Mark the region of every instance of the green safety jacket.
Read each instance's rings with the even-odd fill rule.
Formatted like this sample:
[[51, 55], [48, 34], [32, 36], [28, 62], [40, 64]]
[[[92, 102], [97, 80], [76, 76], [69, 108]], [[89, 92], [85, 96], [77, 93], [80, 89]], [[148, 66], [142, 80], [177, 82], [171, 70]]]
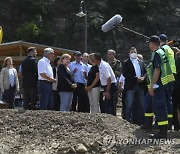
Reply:
[[166, 85], [171, 82], [175, 81], [175, 79], [173, 73], [171, 69], [170, 64], [167, 57], [165, 53], [162, 49], [159, 48], [159, 49], [153, 52], [151, 58], [151, 60], [148, 66], [147, 67], [148, 84], [148, 87], [149, 89], [152, 83], [154, 71], [153, 64], [154, 57], [156, 53], [158, 53], [161, 59], [162, 64], [160, 68], [161, 70], [161, 74], [160, 78], [161, 78], [162, 85]]
[[173, 74], [176, 74], [176, 67], [175, 63], [174, 52], [170, 47], [171, 46], [164, 44], [166, 45], [162, 45], [161, 47], [162, 51], [163, 49], [169, 61], [171, 69]]

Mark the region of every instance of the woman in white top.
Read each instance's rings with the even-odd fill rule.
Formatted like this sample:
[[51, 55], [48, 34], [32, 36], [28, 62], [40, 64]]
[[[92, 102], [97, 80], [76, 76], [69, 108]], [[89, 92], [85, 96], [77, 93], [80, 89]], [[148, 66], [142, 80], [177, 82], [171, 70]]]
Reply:
[[11, 57], [6, 57], [4, 61], [3, 67], [4, 66], [1, 71], [1, 79], [0, 77], [1, 85], [1, 89], [3, 96], [3, 100], [7, 103], [9, 104], [9, 108], [12, 109], [14, 109], [14, 104], [15, 92], [19, 91], [19, 82], [17, 72], [15, 68], [13, 68], [13, 62]]

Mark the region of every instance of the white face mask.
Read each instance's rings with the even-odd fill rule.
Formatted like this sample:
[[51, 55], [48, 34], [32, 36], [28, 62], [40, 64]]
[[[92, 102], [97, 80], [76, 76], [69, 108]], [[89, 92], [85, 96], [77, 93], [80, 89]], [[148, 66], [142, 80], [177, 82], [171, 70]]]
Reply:
[[131, 53], [130, 56], [132, 59], [137, 59], [137, 53]]

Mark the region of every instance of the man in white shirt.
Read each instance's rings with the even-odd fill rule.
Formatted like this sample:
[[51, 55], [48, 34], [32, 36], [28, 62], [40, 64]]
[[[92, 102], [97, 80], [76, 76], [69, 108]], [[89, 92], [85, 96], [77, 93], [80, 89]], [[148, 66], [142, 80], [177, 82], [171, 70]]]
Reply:
[[45, 48], [44, 51], [44, 56], [43, 58], [39, 60], [38, 65], [38, 87], [40, 98], [40, 109], [45, 110], [52, 110], [53, 104], [53, 100], [52, 83], [56, 83], [56, 79], [53, 78], [53, 72], [52, 67], [50, 63], [50, 61], [52, 61], [54, 57], [54, 50], [51, 48]]
[[115, 104], [113, 98], [114, 94], [116, 90], [116, 84], [115, 84], [117, 81], [114, 73], [111, 67], [107, 62], [103, 61], [101, 55], [99, 53], [95, 53], [94, 56], [94, 61], [99, 67], [100, 80], [102, 87], [103, 85], [104, 91], [105, 92], [104, 95], [105, 95], [104, 106], [105, 113], [112, 114], [113, 114], [114, 108], [115, 108]]
[[129, 51], [129, 58], [124, 62], [123, 67], [123, 75], [125, 78], [125, 83], [124, 88], [126, 92], [125, 107], [125, 119], [130, 122], [138, 124], [138, 125], [142, 125], [144, 122], [144, 98], [145, 88], [145, 84], [144, 80], [146, 75], [146, 71], [145, 66], [143, 62], [137, 58], [137, 51], [135, 47], [131, 47]]

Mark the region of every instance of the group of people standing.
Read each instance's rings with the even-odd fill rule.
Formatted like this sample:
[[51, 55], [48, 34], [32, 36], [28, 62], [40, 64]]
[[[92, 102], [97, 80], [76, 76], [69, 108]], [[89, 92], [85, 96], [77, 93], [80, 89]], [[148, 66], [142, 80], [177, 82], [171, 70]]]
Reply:
[[[60, 57], [54, 57], [54, 50], [51, 48], [44, 48], [44, 57], [37, 62], [36, 58], [37, 52], [35, 47], [29, 47], [27, 50], [27, 57], [20, 66], [19, 72], [22, 76], [22, 78], [24, 109], [29, 109], [33, 110], [37, 109], [37, 102], [39, 101], [39, 107], [41, 110], [74, 111], [92, 113], [104, 113], [116, 115], [116, 110], [119, 93], [122, 97], [122, 117], [128, 121], [140, 125], [143, 130], [152, 130], [153, 117], [156, 116], [156, 122], [160, 131], [152, 137], [157, 138], [167, 138], [167, 130], [172, 128], [174, 117], [174, 126], [176, 130], [179, 130], [179, 122], [177, 116], [177, 109], [179, 109], [180, 75], [180, 50], [177, 48], [172, 48], [167, 45], [167, 36], [163, 33], [162, 35], [149, 37], [149, 47], [152, 52], [151, 59], [149, 65], [146, 65], [143, 60], [143, 56], [137, 53], [137, 49], [134, 47], [129, 48], [129, 58], [121, 65], [120, 61], [115, 58], [116, 52], [110, 48], [107, 53], [107, 62], [103, 60], [101, 54], [97, 53], [86, 53], [82, 54], [80, 51], [74, 52], [74, 61], [71, 62], [72, 57], [68, 54], [64, 54]], [[9, 104], [9, 108], [14, 108], [14, 101], [15, 91], [19, 91], [19, 85], [18, 74], [16, 70], [13, 66], [12, 57], [7, 57], [4, 61], [4, 66], [1, 71], [1, 75], [0, 79], [1, 85], [1, 91], [3, 94], [3, 99]]]
[[[172, 125], [174, 125], [174, 130], [179, 130], [178, 110], [180, 111], [179, 97], [178, 94], [180, 91], [180, 77], [179, 79], [180, 71], [179, 66], [180, 58], [180, 50], [176, 47], [171, 47], [167, 44], [168, 42], [167, 36], [164, 33], [159, 36], [155, 35], [150, 37], [149, 42], [149, 47], [152, 52], [150, 62], [147, 66], [143, 61], [142, 55], [138, 55], [135, 47], [131, 47], [129, 51], [129, 58], [124, 61], [122, 69], [122, 74], [119, 81], [120, 82], [119, 87], [120, 91], [122, 94], [122, 106], [123, 104], [122, 113], [122, 117], [128, 121], [139, 125], [141, 129], [146, 130], [144, 131], [152, 132], [154, 128], [158, 128], [159, 132], [150, 136], [152, 138], [167, 138], [167, 133], [169, 129], [172, 130]], [[153, 125], [154, 120], [155, 124]]]
[[[175, 85], [180, 83], [180, 78], [178, 78], [180, 72], [178, 63], [180, 50], [176, 47], [177, 48], [171, 48], [168, 44], [168, 40], [166, 35], [162, 33], [159, 37], [155, 35], [150, 37], [149, 42], [149, 47], [152, 52], [151, 59], [149, 64], [147, 67], [147, 79], [148, 93], [146, 93], [145, 100], [145, 109], [145, 123], [141, 128], [147, 131], [152, 131], [153, 116], [154, 117], [155, 115], [155, 121], [157, 126], [159, 130], [159, 132], [150, 136], [153, 138], [167, 138], [167, 135], [168, 129], [172, 130], [173, 120], [173, 115], [174, 117], [174, 128], [175, 130], [179, 130], [179, 123], [177, 115], [177, 110], [180, 110], [179, 102], [177, 101], [177, 97], [179, 100], [179, 96], [176, 95], [173, 101], [173, 91], [175, 95], [175, 93], [179, 92], [179, 88]], [[173, 107], [174, 109], [174, 116], [173, 113]]]
[[[27, 56], [25, 60], [23, 60], [18, 73], [13, 66], [12, 57], [7, 57], [4, 61], [4, 66], [1, 72], [1, 90], [3, 94], [3, 100], [9, 104], [9, 108], [14, 109], [14, 101], [15, 93], [19, 91], [19, 85], [18, 74], [20, 74], [22, 78], [23, 96], [23, 105], [24, 109], [28, 109], [33, 110], [37, 109], [37, 102], [39, 102], [39, 109], [44, 110], [69, 111], [72, 111], [96, 113], [107, 113], [115, 115], [116, 113], [116, 106], [117, 102], [114, 101], [114, 96], [117, 91], [117, 78], [114, 72], [109, 63], [103, 61], [101, 56], [99, 53], [83, 54], [79, 51], [74, 53], [74, 61], [70, 62], [71, 58], [70, 54], [64, 54], [60, 57], [54, 57], [54, 50], [51, 48], [45, 48], [43, 58], [38, 61], [36, 60], [37, 52], [35, 47], [29, 47], [27, 50]], [[120, 62], [114, 58], [110, 61], [114, 64], [119, 65], [116, 74], [120, 71]], [[107, 55], [110, 57], [115, 55], [115, 50], [109, 50]]]

